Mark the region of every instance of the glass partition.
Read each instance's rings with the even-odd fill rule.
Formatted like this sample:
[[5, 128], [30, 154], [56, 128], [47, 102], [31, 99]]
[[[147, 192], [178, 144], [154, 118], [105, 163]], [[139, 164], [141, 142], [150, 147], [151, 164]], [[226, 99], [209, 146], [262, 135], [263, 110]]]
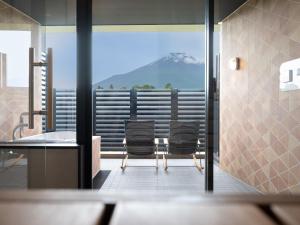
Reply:
[[[205, 137], [205, 68], [204, 25], [167, 25], [93, 25], [93, 63], [94, 135], [101, 136], [101, 153], [104, 157], [101, 161], [102, 169], [114, 174], [119, 174], [123, 171], [123, 175], [112, 180], [113, 175], [109, 175], [101, 190], [116, 191], [121, 187], [123, 192], [139, 190], [139, 185], [147, 190], [156, 192], [177, 191], [182, 193], [188, 190], [199, 191], [204, 189], [204, 177], [194, 164], [192, 154], [174, 157], [169, 155], [162, 159], [167, 150], [164, 142], [170, 139], [170, 121], [191, 122], [197, 124], [196, 139], [200, 142], [195, 150], [196, 156], [196, 166], [204, 165]], [[157, 144], [155, 153], [159, 159], [157, 164], [154, 156], [133, 154], [128, 154], [127, 160], [127, 151], [130, 147], [124, 141], [127, 135], [127, 121], [148, 121], [154, 123], [154, 139]], [[187, 176], [185, 181], [177, 179], [183, 171]], [[126, 185], [130, 178], [133, 183]], [[162, 183], [157, 183], [157, 179], [162, 179]], [[144, 180], [148, 185], [147, 187], [143, 185]], [[140, 175], [134, 175], [138, 170]]]
[[[159, 138], [166, 138], [169, 131], [169, 121], [172, 116], [190, 120], [205, 119], [200, 115], [205, 113], [202, 107], [205, 103], [200, 101], [204, 94], [204, 32], [202, 26], [175, 25], [137, 26], [94, 26], [93, 39], [93, 84], [94, 92], [98, 98], [96, 98], [95, 132], [102, 136], [102, 151], [122, 151], [122, 143], [124, 136], [124, 120], [131, 118], [156, 120], [156, 131]], [[181, 101], [171, 103], [172, 97], [177, 97]], [[195, 96], [195, 105], [189, 104]], [[136, 110], [133, 109], [132, 104], [136, 105]], [[120, 127], [115, 125], [118, 121]]]
[[[34, 4], [28, 3], [24, 5], [20, 0], [9, 4], [0, 0], [0, 130], [1, 151], [0, 156], [0, 188], [31, 188], [78, 188], [78, 159], [75, 130], [76, 126], [75, 113], [76, 64], [75, 4], [63, 1], [59, 2], [40, 1]], [[55, 10], [61, 7], [65, 7], [65, 13]]]

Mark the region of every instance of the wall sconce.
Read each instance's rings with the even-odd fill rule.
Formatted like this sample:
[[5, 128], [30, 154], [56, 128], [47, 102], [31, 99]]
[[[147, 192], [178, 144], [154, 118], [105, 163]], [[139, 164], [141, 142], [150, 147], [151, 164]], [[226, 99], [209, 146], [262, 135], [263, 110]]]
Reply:
[[232, 58], [229, 60], [229, 68], [232, 70], [239, 70], [240, 68], [240, 58], [236, 57]]

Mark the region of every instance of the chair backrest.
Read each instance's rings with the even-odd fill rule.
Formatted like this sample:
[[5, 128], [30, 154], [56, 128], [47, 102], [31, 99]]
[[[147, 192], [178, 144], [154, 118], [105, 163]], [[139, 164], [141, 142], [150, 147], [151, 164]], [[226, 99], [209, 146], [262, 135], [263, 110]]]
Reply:
[[127, 152], [131, 154], [142, 155], [153, 154], [155, 149], [154, 140], [154, 121], [138, 120], [129, 120], [125, 121], [125, 133], [127, 149]]
[[192, 154], [196, 152], [197, 148], [197, 144], [199, 131], [200, 123], [199, 121], [183, 121], [171, 120], [170, 123], [169, 145], [169, 153], [174, 154]]

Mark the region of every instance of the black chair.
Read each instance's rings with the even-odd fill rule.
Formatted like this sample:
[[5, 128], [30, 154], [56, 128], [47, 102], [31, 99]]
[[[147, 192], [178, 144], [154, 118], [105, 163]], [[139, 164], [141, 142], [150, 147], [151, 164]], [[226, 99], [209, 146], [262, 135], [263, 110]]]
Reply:
[[167, 157], [169, 154], [182, 155], [191, 155], [194, 161], [196, 167], [201, 171], [203, 169], [200, 158], [200, 165], [197, 161], [196, 154], [199, 150], [200, 141], [198, 138], [200, 123], [199, 121], [184, 121], [170, 120], [170, 127], [169, 138], [164, 139], [165, 148], [165, 152], [163, 155], [164, 167], [166, 171], [168, 167], [167, 162]]
[[154, 121], [138, 120], [126, 120], [125, 123], [125, 137], [123, 141], [124, 149], [123, 154], [124, 156], [121, 167], [124, 171], [127, 165], [127, 160], [129, 155], [141, 156], [152, 155], [156, 155], [156, 168], [158, 168], [158, 156], [157, 152], [159, 143], [158, 139], [155, 139], [154, 133], [154, 129], [155, 125]]

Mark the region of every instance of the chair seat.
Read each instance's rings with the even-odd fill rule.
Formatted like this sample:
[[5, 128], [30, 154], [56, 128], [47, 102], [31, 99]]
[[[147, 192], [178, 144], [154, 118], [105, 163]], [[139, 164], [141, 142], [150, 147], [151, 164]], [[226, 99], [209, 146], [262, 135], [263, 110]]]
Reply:
[[181, 145], [175, 144], [171, 144], [170, 142], [168, 152], [170, 154], [177, 154], [181, 155], [194, 154], [196, 151], [196, 147], [195, 145], [191, 145], [179, 144]]
[[127, 146], [127, 150], [128, 154], [135, 155], [149, 155], [154, 154], [155, 150], [154, 146], [153, 145], [151, 146]]

